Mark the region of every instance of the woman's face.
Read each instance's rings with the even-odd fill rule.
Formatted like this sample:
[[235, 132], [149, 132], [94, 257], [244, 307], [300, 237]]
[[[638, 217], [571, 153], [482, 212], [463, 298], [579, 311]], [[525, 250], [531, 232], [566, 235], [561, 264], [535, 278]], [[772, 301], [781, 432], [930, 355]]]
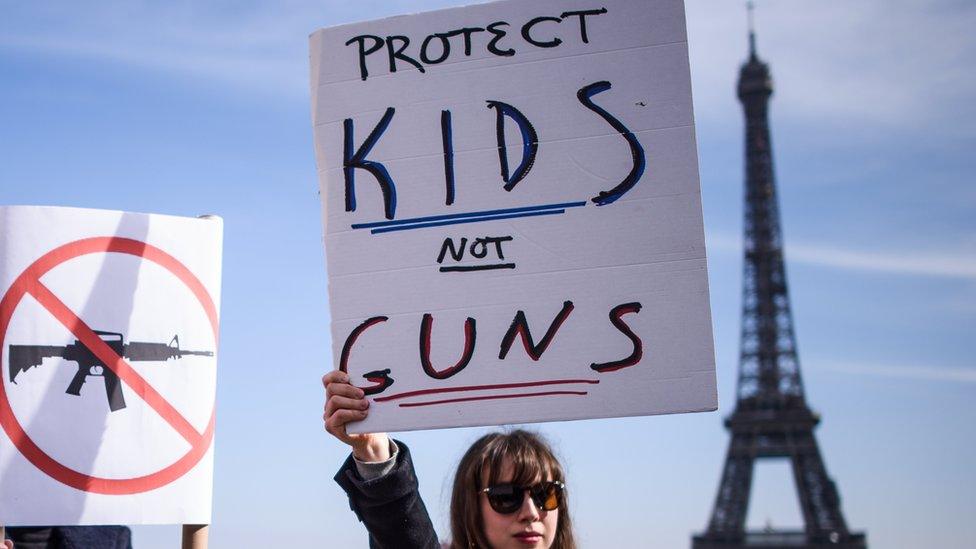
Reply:
[[[480, 493], [480, 505], [485, 536], [493, 549], [548, 549], [552, 544], [556, 533], [559, 509], [547, 511], [538, 508], [525, 491], [521, 507], [513, 513], [503, 514], [497, 512], [490, 506], [486, 493]], [[510, 483], [513, 477], [511, 462], [505, 460], [497, 484]]]

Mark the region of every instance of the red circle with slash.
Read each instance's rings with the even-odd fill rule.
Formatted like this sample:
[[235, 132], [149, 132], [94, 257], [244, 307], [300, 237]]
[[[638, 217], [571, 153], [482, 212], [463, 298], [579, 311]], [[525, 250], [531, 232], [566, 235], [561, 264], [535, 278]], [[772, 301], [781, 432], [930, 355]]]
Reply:
[[215, 345], [218, 340], [218, 320], [216, 308], [206, 288], [192, 272], [175, 258], [160, 249], [141, 241], [117, 237], [94, 237], [70, 242], [47, 253], [30, 265], [15, 281], [0, 301], [0, 351], [3, 345], [13, 313], [26, 294], [31, 295], [155, 411], [191, 445], [190, 450], [171, 465], [148, 475], [133, 478], [115, 479], [96, 477], [76, 471], [60, 463], [40, 449], [24, 430], [13, 413], [3, 385], [0, 381], [0, 424], [16, 447], [30, 462], [52, 478], [76, 489], [96, 493], [118, 495], [142, 493], [162, 487], [183, 476], [201, 460], [212, 444], [215, 420], [215, 405], [204, 433], [199, 432], [178, 411], [55, 295], [40, 282], [41, 277], [54, 268], [74, 258], [95, 253], [116, 253], [132, 255], [152, 262], [164, 268], [182, 282], [193, 293], [206, 315], [212, 328]]

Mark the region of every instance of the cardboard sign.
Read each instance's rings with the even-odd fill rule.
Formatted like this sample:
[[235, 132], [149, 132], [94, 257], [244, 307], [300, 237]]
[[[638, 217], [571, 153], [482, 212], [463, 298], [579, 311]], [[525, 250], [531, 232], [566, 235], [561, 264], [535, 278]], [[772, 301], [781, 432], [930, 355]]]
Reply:
[[498, 424], [713, 410], [717, 407], [705, 253], [684, 14], [681, 0], [548, 1], [500, 2], [325, 29], [311, 35], [313, 119], [325, 226], [334, 359], [372, 399], [369, 418], [349, 429], [358, 432]]
[[0, 525], [38, 525], [210, 523], [222, 222], [217, 218], [191, 219], [157, 215], [50, 207], [0, 207], [0, 420]]

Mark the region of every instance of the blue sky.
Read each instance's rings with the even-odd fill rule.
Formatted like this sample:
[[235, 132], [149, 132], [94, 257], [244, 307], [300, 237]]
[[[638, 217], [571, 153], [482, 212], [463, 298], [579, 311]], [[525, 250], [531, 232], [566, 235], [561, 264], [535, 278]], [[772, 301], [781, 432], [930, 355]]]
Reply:
[[[330, 367], [326, 284], [310, 116], [307, 35], [319, 27], [462, 4], [448, 1], [295, 2], [136, 2], [52, 3], [0, 2], [0, 203], [65, 205], [189, 215], [219, 213], [226, 222], [212, 547], [231, 547], [260, 540], [320, 547], [365, 547], [365, 534], [331, 479], [346, 450], [322, 431], [320, 376]], [[818, 435], [830, 474], [838, 483], [847, 520], [877, 547], [965, 547], [975, 537], [976, 383], [973, 336], [976, 330], [976, 187], [972, 183], [976, 137], [976, 6], [964, 1], [767, 1], [757, 6], [758, 52], [771, 64], [776, 90], [770, 111], [790, 287], [808, 401], [824, 416]], [[687, 9], [720, 396], [719, 413], [539, 425], [568, 464], [575, 517], [585, 547], [679, 547], [706, 524], [728, 439], [720, 421], [734, 406], [741, 284], [742, 122], [733, 84], [746, 51], [744, 10], [740, 2], [688, 0]], [[443, 535], [453, 464], [481, 428], [404, 434], [414, 452], [425, 498]], [[795, 493], [782, 462], [758, 468], [749, 524], [799, 525]], [[139, 549], [173, 546], [180, 530], [168, 527], [135, 528]]]

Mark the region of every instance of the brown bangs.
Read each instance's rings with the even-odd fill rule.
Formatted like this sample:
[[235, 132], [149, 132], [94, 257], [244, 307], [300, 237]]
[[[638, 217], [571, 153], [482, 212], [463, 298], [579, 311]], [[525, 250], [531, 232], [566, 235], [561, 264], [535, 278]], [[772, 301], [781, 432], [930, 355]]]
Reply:
[[482, 478], [487, 482], [486, 486], [500, 483], [505, 461], [511, 463], [512, 477], [503, 481], [522, 486], [530, 485], [543, 480], [553, 480], [564, 481], [561, 469], [558, 462], [549, 450], [538, 443], [534, 436], [524, 431], [517, 430], [504, 437], [497, 437], [487, 445], [481, 469]]

